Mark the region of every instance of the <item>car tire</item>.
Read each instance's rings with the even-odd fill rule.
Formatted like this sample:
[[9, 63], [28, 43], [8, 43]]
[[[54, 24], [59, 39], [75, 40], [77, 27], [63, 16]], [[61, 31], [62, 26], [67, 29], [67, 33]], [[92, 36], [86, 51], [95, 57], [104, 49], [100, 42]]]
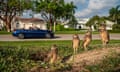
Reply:
[[51, 36], [48, 32], [46, 35], [46, 38], [51, 38]]
[[24, 39], [24, 34], [19, 34], [18, 37], [20, 39]]

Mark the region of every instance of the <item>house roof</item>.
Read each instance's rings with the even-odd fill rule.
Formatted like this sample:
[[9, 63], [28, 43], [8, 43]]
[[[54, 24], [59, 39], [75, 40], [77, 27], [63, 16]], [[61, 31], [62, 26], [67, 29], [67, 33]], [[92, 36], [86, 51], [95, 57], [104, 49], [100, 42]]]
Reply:
[[29, 22], [44, 22], [44, 20], [37, 18], [26, 18], [16, 17], [15, 19], [16, 21]]

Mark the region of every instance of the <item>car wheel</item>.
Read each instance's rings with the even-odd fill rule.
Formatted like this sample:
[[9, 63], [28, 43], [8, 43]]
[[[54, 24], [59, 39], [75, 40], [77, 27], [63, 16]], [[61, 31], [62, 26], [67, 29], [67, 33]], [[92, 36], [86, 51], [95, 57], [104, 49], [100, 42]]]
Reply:
[[51, 36], [48, 32], [46, 35], [46, 38], [51, 38]]
[[18, 37], [20, 39], [24, 39], [24, 34], [19, 34]]

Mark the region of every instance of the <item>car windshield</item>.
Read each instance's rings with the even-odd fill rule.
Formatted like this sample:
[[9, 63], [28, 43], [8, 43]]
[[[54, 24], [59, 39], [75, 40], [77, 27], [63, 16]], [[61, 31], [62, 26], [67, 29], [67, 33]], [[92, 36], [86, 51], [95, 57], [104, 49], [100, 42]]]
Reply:
[[40, 28], [36, 27], [29, 27], [29, 30], [40, 30]]

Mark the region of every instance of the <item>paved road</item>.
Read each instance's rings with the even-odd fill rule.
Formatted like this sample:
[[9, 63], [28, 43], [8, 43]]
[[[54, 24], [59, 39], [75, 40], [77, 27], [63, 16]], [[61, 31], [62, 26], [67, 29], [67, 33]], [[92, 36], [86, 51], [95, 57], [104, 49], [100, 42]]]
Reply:
[[[31, 39], [32, 38], [26, 39], [19, 39], [15, 37], [14, 37], [11, 35], [0, 35], [0, 41], [32, 41], [45, 40], [71, 40], [72, 38], [72, 34], [59, 34], [55, 35], [55, 38], [51, 39], [47, 39], [43, 38], [45, 39], [39, 38], [35, 39], [37, 38], [33, 38]], [[110, 34], [110, 38], [116, 40], [120, 40], [120, 34]], [[92, 37], [92, 39], [96, 40], [100, 39], [100, 38], [99, 34], [94, 34]], [[82, 40], [84, 36], [83, 34], [79, 34], [80, 39]]]

